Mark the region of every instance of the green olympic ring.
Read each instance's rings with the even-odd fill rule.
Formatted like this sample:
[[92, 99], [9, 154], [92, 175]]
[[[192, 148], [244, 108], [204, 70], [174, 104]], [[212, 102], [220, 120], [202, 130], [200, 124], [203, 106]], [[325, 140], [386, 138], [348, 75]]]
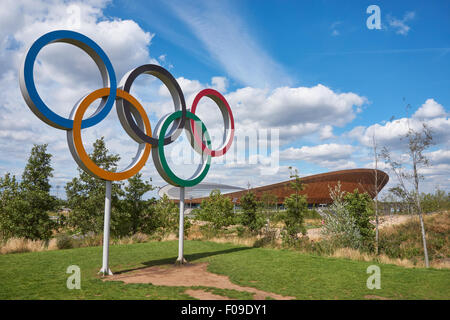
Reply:
[[[173, 185], [181, 187], [188, 187], [196, 185], [202, 181], [206, 176], [209, 170], [211, 161], [211, 155], [207, 154], [206, 152], [200, 151], [196, 148], [197, 152], [201, 154], [202, 158], [202, 162], [199, 166], [194, 174], [188, 179], [183, 179], [177, 176], [170, 168], [167, 162], [164, 149], [164, 141], [166, 132], [168, 129], [170, 124], [183, 116], [181, 111], [177, 111], [162, 118], [158, 124], [156, 129], [158, 138], [158, 146], [153, 148], [152, 156], [154, 161], [155, 166], [159, 174], [168, 182]], [[198, 116], [186, 110], [186, 118], [194, 121], [195, 125], [201, 125], [201, 129], [202, 135], [208, 147], [211, 148], [211, 140], [205, 125]], [[193, 132], [187, 126], [188, 120], [185, 123], [185, 131], [191, 143], [191, 145], [194, 144], [194, 139]]]

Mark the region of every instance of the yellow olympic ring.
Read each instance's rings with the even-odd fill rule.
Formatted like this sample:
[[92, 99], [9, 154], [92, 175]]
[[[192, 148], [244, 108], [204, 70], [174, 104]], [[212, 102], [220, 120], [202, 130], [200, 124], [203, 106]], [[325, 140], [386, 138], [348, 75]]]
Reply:
[[[139, 153], [133, 163], [123, 171], [119, 172], [112, 172], [104, 170], [95, 164], [90, 158], [83, 145], [81, 135], [81, 128], [83, 117], [88, 107], [97, 99], [109, 96], [110, 90], [109, 88], [103, 88], [95, 91], [86, 96], [79, 105], [74, 115], [73, 124], [73, 129], [68, 131], [69, 146], [73, 142], [73, 148], [76, 153], [74, 155], [75, 159], [80, 161], [79, 165], [84, 168], [93, 175], [105, 180], [114, 181], [127, 179], [138, 173], [145, 164], [151, 152], [151, 145], [146, 143], [140, 143], [140, 148], [144, 148], [143, 152]], [[145, 131], [148, 136], [152, 136], [151, 126], [147, 115], [141, 104], [131, 95], [127, 92], [119, 89], [117, 89], [116, 94], [117, 98], [121, 98], [127, 100], [135, 108], [142, 119], [145, 126]]]

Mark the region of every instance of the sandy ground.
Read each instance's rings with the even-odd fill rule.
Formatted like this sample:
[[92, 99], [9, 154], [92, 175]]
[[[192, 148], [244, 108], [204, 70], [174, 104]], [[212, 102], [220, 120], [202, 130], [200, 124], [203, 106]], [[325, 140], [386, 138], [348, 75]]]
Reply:
[[380, 229], [391, 226], [405, 223], [410, 220], [419, 217], [416, 215], [394, 215], [392, 216], [381, 216], [379, 220], [380, 226], [379, 224]]
[[[125, 283], [150, 283], [154, 285], [169, 286], [180, 286], [189, 287], [196, 286], [213, 287], [223, 289], [230, 289], [249, 292], [253, 294], [255, 300], [263, 300], [269, 297], [278, 300], [286, 300], [295, 299], [295, 297], [283, 296], [278, 294], [262, 291], [255, 288], [239, 286], [231, 282], [227, 276], [215, 274], [207, 271], [207, 263], [194, 263], [181, 266], [168, 265], [164, 266], [154, 266], [111, 276], [104, 279], [106, 281], [122, 281]], [[195, 298], [202, 299], [227, 299], [227, 298], [213, 294], [203, 290], [189, 289], [184, 292]]]

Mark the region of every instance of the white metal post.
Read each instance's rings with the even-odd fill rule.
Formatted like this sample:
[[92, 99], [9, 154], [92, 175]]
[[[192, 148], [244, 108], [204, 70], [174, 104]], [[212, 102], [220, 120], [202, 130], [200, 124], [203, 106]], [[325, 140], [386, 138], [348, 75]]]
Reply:
[[176, 261], [176, 264], [183, 264], [188, 262], [184, 259], [184, 215], [185, 193], [185, 189], [184, 187], [180, 187], [179, 209], [179, 240], [178, 257]]
[[105, 203], [104, 220], [103, 248], [103, 258], [102, 267], [99, 273], [101, 273], [104, 275], [112, 275], [111, 269], [110, 271], [109, 266], [109, 240], [110, 228], [111, 206], [111, 197], [112, 181], [106, 181]]

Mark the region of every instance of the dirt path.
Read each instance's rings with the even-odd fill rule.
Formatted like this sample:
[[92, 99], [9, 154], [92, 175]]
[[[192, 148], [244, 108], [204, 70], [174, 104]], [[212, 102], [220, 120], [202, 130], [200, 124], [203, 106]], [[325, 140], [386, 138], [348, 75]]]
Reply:
[[[245, 287], [237, 285], [231, 282], [227, 276], [215, 274], [207, 271], [207, 263], [197, 263], [180, 266], [154, 266], [123, 274], [119, 274], [105, 278], [105, 281], [122, 281], [125, 283], [150, 283], [154, 285], [169, 286], [182, 286], [189, 287], [196, 286], [213, 287], [223, 289], [231, 289], [239, 291], [249, 292], [253, 294], [255, 300], [263, 300], [267, 297], [279, 300], [286, 300], [295, 299], [295, 297], [283, 296], [278, 294], [267, 292], [250, 287]], [[194, 290], [190, 289], [185, 292], [195, 298], [204, 299], [216, 299], [217, 295], [201, 290]], [[220, 300], [225, 297], [220, 296]]]

